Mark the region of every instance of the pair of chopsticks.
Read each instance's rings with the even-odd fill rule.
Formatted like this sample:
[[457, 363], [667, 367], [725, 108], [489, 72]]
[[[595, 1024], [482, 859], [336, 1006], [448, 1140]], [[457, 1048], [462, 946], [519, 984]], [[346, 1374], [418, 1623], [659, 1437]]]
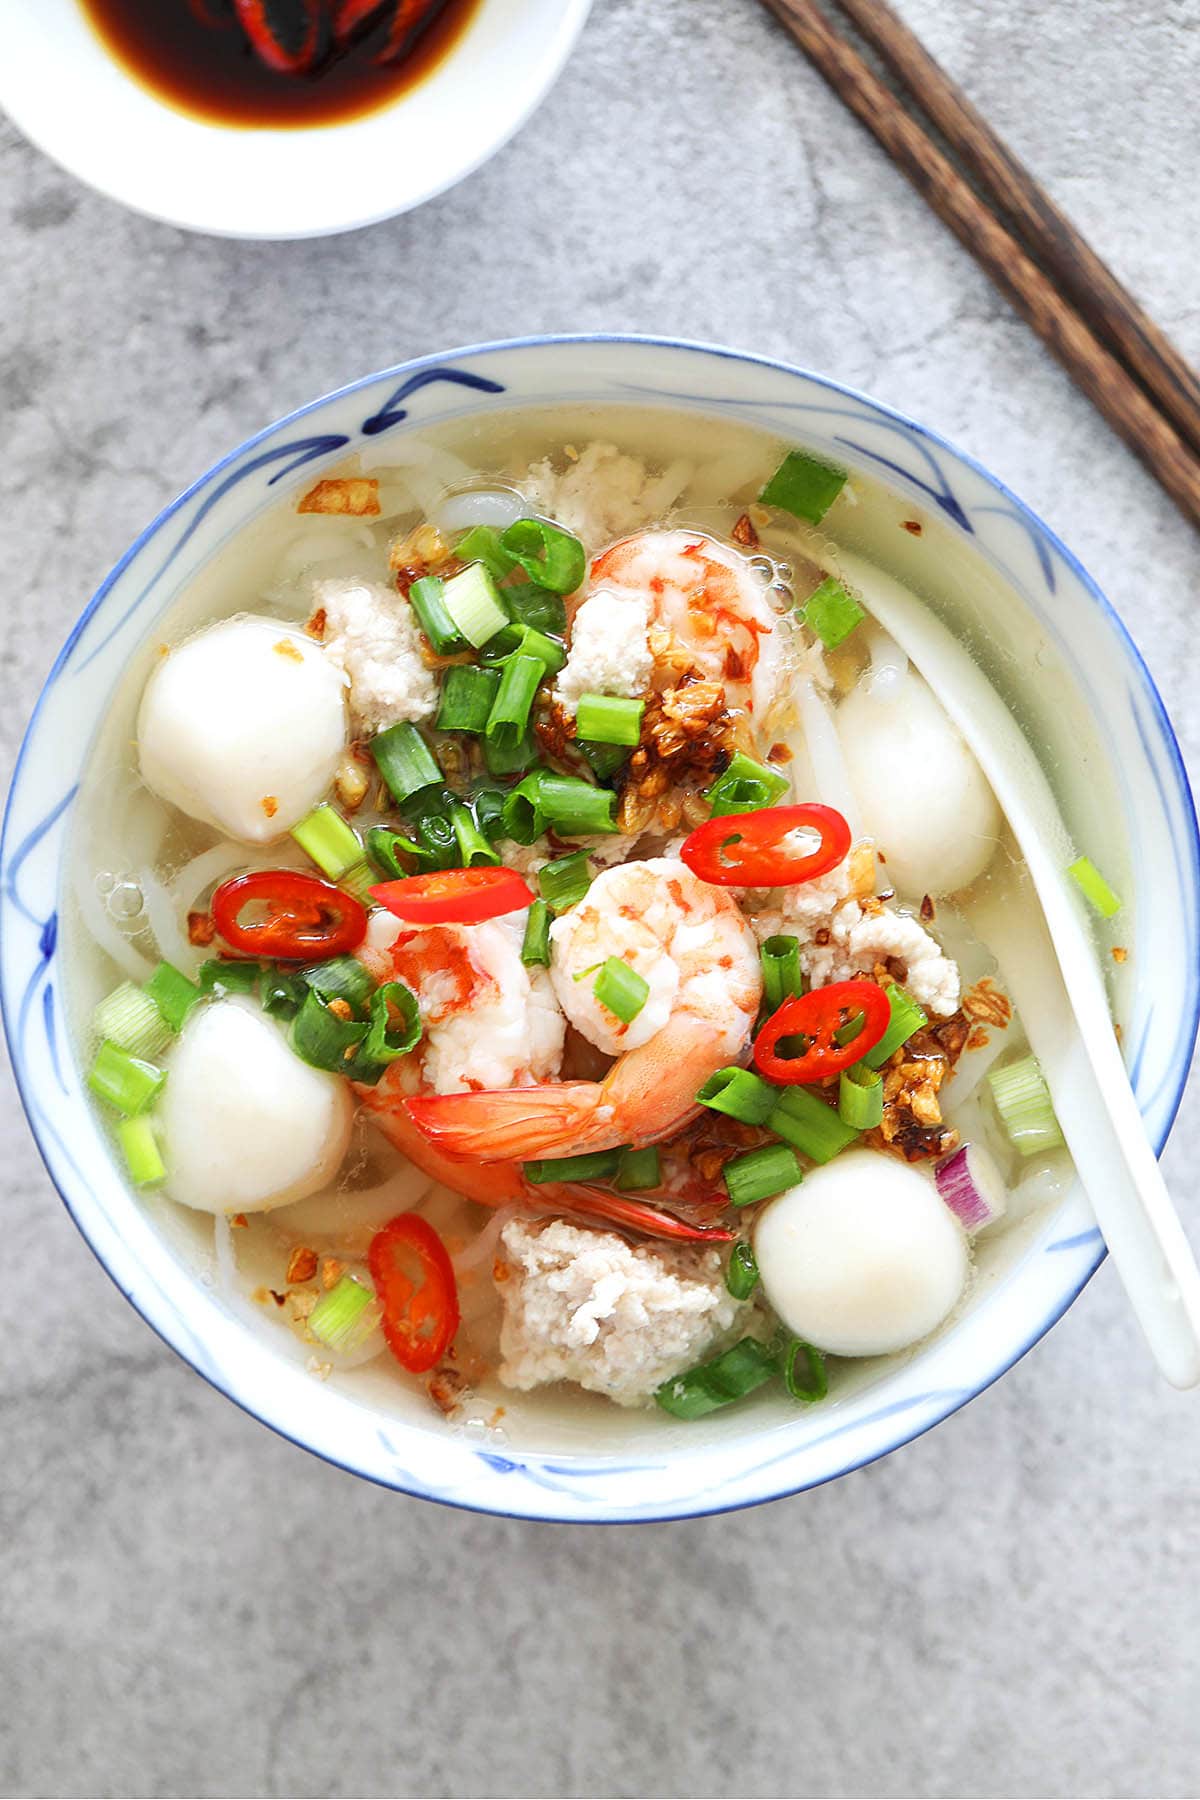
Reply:
[[932, 208], [953, 231], [1191, 522], [1200, 526], [1200, 385], [1195, 372], [884, 0], [836, 0], [842, 11], [959, 159], [959, 169], [813, 0], [763, 0], [835, 92], [882, 145]]

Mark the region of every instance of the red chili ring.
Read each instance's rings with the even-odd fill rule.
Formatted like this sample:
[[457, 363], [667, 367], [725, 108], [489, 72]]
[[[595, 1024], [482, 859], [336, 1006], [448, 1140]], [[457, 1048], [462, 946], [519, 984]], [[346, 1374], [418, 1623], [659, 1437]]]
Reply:
[[[787, 999], [764, 1024], [755, 1039], [753, 1057], [760, 1072], [775, 1082], [791, 1084], [816, 1083], [856, 1063], [882, 1039], [891, 1019], [891, 1007], [886, 992], [873, 981], [858, 979], [839, 982]], [[808, 1040], [807, 1048], [797, 1056], [781, 1056], [775, 1053], [782, 1039], [801, 1038]], [[857, 1015], [863, 1018], [861, 1030], [845, 1044], [838, 1043], [836, 1034]]]
[[[288, 870], [266, 870], [234, 878], [221, 885], [214, 894], [211, 909], [217, 932], [227, 945], [244, 955], [288, 961], [316, 960], [350, 952], [362, 942], [367, 930], [367, 911], [360, 902], [347, 892], [318, 878]], [[265, 910], [265, 916], [245, 923], [240, 916], [250, 904]]]
[[[744, 814], [729, 814], [713, 817], [690, 833], [678, 852], [685, 863], [699, 878], [711, 884], [727, 886], [768, 887], [791, 885], [815, 879], [838, 865], [849, 851], [852, 833], [842, 813], [819, 803], [764, 808]], [[785, 839], [801, 830], [817, 833], [821, 841], [816, 849], [805, 853], [785, 846]]]
[[312, 69], [325, 47], [326, 35], [325, 9], [319, 0], [234, 0], [240, 24], [256, 56], [268, 68], [285, 75], [301, 75]]

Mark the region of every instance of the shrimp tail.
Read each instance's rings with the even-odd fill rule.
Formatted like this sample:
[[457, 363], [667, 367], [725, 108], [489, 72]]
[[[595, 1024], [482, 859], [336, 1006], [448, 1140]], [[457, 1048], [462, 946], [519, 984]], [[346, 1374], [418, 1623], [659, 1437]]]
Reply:
[[548, 1155], [567, 1155], [613, 1148], [627, 1141], [614, 1107], [600, 1102], [598, 1085], [584, 1080], [451, 1095], [417, 1096], [406, 1101], [407, 1114], [428, 1141], [450, 1156], [483, 1163], [529, 1160]]
[[735, 1234], [722, 1226], [704, 1226], [692, 1224], [656, 1207], [583, 1184], [564, 1184], [553, 1190], [565, 1208], [654, 1238], [670, 1241], [705, 1243], [726, 1243], [732, 1241]]

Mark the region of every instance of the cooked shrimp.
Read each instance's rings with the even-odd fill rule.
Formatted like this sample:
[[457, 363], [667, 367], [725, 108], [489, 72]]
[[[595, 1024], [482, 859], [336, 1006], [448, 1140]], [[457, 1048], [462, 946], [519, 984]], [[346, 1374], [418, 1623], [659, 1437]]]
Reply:
[[[696, 1113], [695, 1092], [719, 1067], [742, 1056], [762, 997], [756, 942], [730, 893], [703, 883], [674, 857], [620, 864], [599, 874], [582, 903], [556, 921], [551, 931], [553, 988], [568, 1019], [586, 1038], [617, 1060], [602, 1081], [576, 1081], [410, 1100], [409, 1113], [432, 1143], [449, 1154], [483, 1163], [521, 1161], [660, 1141], [673, 1135]], [[593, 972], [611, 956], [622, 960], [644, 978], [649, 992], [635, 1019], [625, 1024], [595, 999]]]
[[652, 652], [655, 648], [655, 631], [669, 633], [703, 678], [724, 684], [727, 705], [756, 717], [765, 714], [779, 689], [786, 646], [780, 615], [773, 610], [764, 587], [743, 555], [697, 531], [643, 531], [618, 542], [593, 561], [589, 583], [593, 594], [602, 588], [618, 595], [641, 598], [646, 603]]

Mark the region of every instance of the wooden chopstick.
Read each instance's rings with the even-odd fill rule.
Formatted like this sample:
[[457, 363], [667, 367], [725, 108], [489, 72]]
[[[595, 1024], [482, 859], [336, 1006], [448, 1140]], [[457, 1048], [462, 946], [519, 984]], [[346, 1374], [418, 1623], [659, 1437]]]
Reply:
[[840, 37], [813, 0], [762, 0], [802, 48], [824, 79], [888, 152], [915, 187], [1006, 294], [1013, 305], [1193, 524], [1200, 526], [1200, 465], [1179, 434], [1000, 221], [991, 213], [966, 180], [850, 44]]
[[1034, 258], [1095, 332], [1136, 376], [1193, 451], [1200, 454], [1200, 378], [1194, 370], [930, 54], [917, 37], [884, 0], [837, 0], [837, 4], [941, 133], [987, 200], [1005, 214]]

